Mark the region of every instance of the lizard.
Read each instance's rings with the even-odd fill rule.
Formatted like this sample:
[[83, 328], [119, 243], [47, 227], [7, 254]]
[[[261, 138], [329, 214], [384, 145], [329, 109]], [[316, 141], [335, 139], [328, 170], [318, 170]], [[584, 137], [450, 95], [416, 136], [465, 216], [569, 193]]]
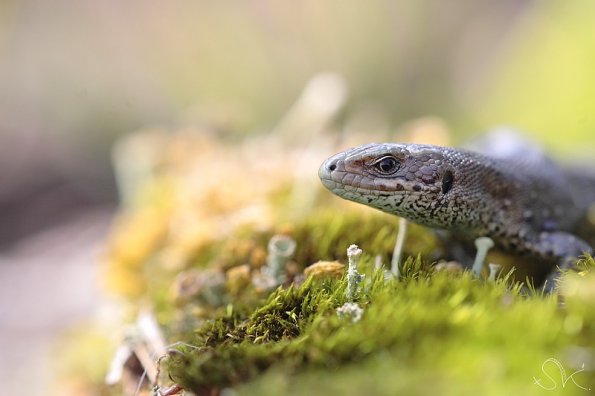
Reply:
[[[421, 144], [387, 143], [370, 143], [341, 152], [328, 158], [320, 167], [318, 173], [322, 183], [328, 190], [342, 198], [360, 203], [401, 217], [427, 227], [446, 230], [459, 240], [470, 241], [485, 236], [492, 239], [496, 248], [515, 255], [526, 256], [564, 268], [570, 268], [582, 254], [593, 254], [593, 248], [573, 232], [595, 201], [595, 178], [575, 171], [565, 170], [535, 148], [523, 144], [512, 150], [493, 150], [492, 154], [467, 149]], [[558, 273], [554, 267], [544, 286], [551, 292]]]

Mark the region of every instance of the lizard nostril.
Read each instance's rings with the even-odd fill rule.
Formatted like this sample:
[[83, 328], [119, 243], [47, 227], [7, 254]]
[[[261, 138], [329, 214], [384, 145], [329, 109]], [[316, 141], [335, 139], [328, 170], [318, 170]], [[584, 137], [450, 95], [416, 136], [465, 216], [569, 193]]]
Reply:
[[337, 172], [341, 169], [340, 159], [332, 157], [322, 163], [319, 169], [319, 177], [322, 179], [326, 179], [331, 180], [337, 176]]
[[332, 157], [325, 161], [325, 162], [324, 166], [328, 172], [332, 172], [336, 170], [338, 166], [337, 165], [340, 159]]

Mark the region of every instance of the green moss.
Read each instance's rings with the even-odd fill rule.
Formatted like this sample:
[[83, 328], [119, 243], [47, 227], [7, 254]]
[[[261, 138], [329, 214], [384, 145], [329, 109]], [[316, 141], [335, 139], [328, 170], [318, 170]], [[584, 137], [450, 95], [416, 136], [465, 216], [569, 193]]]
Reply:
[[[568, 375], [580, 368], [580, 359], [592, 359], [592, 349], [595, 345], [595, 300], [589, 298], [595, 278], [589, 271], [595, 264], [591, 258], [582, 261], [583, 271], [569, 275], [570, 290], [565, 307], [561, 307], [556, 297], [522, 293], [520, 287], [510, 287], [503, 279], [492, 283], [477, 279], [468, 273], [433, 272], [420, 260], [408, 260], [404, 265], [404, 279], [385, 281], [382, 271], [372, 272], [372, 258], [362, 259], [363, 268], [369, 274], [358, 303], [366, 310], [361, 321], [353, 324], [338, 317], [334, 310], [344, 303], [345, 280], [320, 282], [308, 281], [299, 288], [278, 289], [260, 306], [237, 310], [204, 325], [188, 342], [196, 347], [183, 347], [168, 360], [170, 376], [181, 385], [198, 393], [226, 387], [236, 387], [240, 394], [326, 394], [333, 391], [342, 394], [395, 394], [401, 391], [410, 394], [428, 394], [440, 389], [442, 394], [543, 394], [545, 390], [534, 384], [533, 377], [543, 378], [544, 385], [551, 386], [542, 370], [542, 364], [549, 358], [560, 359]], [[580, 394], [583, 390], [570, 382], [562, 389], [560, 375], [546, 365], [546, 371], [566, 394]], [[595, 376], [592, 371], [584, 371], [572, 377], [582, 386], [595, 388]]]
[[[226, 239], [206, 245], [188, 260], [193, 268], [218, 268], [224, 270], [247, 263], [254, 270], [262, 265], [268, 242], [273, 235], [280, 233], [289, 234], [297, 241], [298, 245], [293, 261], [299, 271], [320, 260], [341, 260], [346, 262], [346, 250], [349, 245], [356, 243], [365, 251], [364, 255], [370, 260], [370, 254], [378, 255], [387, 266], [393, 251], [398, 222], [396, 217], [372, 211], [358, 212], [345, 212], [339, 209], [327, 209], [316, 210], [288, 225], [282, 225], [275, 229], [255, 231], [252, 227], [242, 227]], [[148, 263], [146, 273], [151, 272], [152, 276], [147, 278], [148, 296], [161, 323], [172, 323], [175, 319], [176, 312], [172, 309], [171, 284], [180, 271], [161, 267], [158, 251], [153, 259]], [[433, 233], [425, 228], [411, 224], [405, 255], [419, 255], [428, 260], [432, 260], [439, 256], [441, 250]], [[241, 289], [242, 295], [230, 295], [225, 298], [231, 301], [240, 299], [261, 302], [263, 295], [254, 295], [251, 290]], [[221, 311], [207, 307], [212, 311], [210, 317], [215, 317]]]
[[[294, 236], [300, 247], [296, 254], [296, 262], [301, 263], [311, 263], [318, 260], [326, 260], [345, 259], [348, 246], [355, 243], [366, 252], [372, 252], [381, 256], [385, 263], [388, 262], [394, 248], [394, 242], [399, 222], [397, 217], [371, 211], [367, 211], [363, 213], [324, 209], [311, 213], [295, 225]], [[405, 254], [430, 256], [438, 248], [436, 239], [432, 233], [423, 227], [411, 224]]]

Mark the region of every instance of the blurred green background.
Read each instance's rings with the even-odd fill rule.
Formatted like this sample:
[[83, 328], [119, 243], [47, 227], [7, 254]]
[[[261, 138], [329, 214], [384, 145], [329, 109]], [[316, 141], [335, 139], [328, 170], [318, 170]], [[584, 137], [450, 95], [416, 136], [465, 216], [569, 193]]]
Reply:
[[[240, 1], [126, 1], [4, 0], [0, 7], [0, 214], [6, 221], [0, 241], [10, 241], [74, 208], [117, 200], [109, 159], [109, 148], [117, 137], [146, 126], [207, 125], [236, 135], [267, 132], [277, 123], [312, 76], [322, 71], [333, 71], [345, 77], [350, 93], [348, 103], [337, 123], [340, 129], [354, 114], [364, 113], [376, 121], [367, 127], [392, 129], [409, 120], [426, 115], [444, 119], [459, 142], [476, 133], [501, 124], [524, 130], [562, 155], [580, 150], [583, 155], [592, 154], [595, 138], [595, 3], [591, 1], [462, 0], [453, 3], [435, 0], [379, 1], [318, 1], [282, 2], [266, 0]], [[36, 218], [25, 220], [15, 214], [22, 211]]]

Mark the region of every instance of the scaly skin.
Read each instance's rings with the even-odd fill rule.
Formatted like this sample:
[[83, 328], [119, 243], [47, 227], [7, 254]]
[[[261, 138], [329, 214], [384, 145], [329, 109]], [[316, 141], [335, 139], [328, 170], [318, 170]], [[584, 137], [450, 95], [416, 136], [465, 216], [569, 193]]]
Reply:
[[595, 181], [585, 179], [578, 182], [546, 157], [533, 152], [523, 156], [490, 156], [462, 149], [414, 144], [372, 143], [348, 150], [330, 157], [320, 167], [319, 176], [325, 187], [340, 197], [367, 205], [429, 227], [450, 230], [458, 239], [471, 240], [483, 236], [489, 236], [499, 249], [516, 254], [530, 256], [566, 267], [577, 257], [593, 251], [588, 244], [572, 233], [578, 223], [583, 217], [588, 205], [595, 203], [595, 196], [585, 197], [587, 189], [578, 187], [583, 185], [595, 192]]

